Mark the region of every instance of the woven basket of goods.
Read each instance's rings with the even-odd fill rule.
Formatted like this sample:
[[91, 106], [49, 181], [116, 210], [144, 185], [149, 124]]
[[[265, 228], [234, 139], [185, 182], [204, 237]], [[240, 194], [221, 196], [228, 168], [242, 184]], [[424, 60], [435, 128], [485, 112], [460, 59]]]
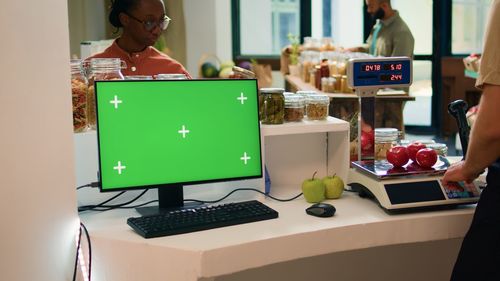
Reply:
[[215, 55], [213, 54], [202, 54], [198, 62], [198, 77], [201, 78], [215, 78], [219, 77], [219, 74], [221, 63], [220, 59]]

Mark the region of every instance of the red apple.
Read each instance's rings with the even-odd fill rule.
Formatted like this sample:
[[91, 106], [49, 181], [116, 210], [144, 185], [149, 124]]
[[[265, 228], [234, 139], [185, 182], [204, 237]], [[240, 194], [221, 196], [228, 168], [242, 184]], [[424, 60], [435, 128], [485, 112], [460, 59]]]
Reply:
[[403, 146], [395, 146], [388, 150], [387, 155], [387, 159], [393, 166], [397, 167], [401, 167], [405, 165], [409, 160], [409, 156], [407, 150], [407, 148]]
[[436, 163], [438, 158], [437, 155], [436, 151], [430, 148], [425, 148], [419, 150], [416, 155], [416, 162], [422, 167], [426, 168], [430, 168]]
[[421, 149], [426, 148], [425, 144], [418, 142], [414, 142], [410, 144], [407, 147], [408, 154], [410, 159], [414, 162], [416, 161], [416, 156], [417, 152]]
[[373, 150], [374, 142], [374, 135], [373, 130], [369, 132], [362, 131], [361, 134], [361, 149], [364, 151], [368, 151]]

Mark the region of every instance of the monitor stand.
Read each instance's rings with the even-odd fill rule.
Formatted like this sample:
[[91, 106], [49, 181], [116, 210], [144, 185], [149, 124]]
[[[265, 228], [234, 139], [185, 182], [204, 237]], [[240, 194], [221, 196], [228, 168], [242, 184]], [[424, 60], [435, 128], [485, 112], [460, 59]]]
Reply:
[[187, 204], [184, 203], [183, 188], [183, 184], [170, 184], [166, 185], [162, 185], [157, 188], [158, 192], [158, 206], [139, 207], [135, 209], [143, 216], [159, 214], [163, 212], [168, 212], [173, 210], [177, 210], [193, 208], [201, 205], [201, 203], [195, 202], [190, 202]]

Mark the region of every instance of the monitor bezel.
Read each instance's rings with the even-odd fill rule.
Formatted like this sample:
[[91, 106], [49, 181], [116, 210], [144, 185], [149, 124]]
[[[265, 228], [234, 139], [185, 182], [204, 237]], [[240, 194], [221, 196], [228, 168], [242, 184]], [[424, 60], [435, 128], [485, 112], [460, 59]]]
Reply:
[[240, 181], [245, 180], [258, 179], [263, 177], [264, 162], [262, 152], [263, 149], [262, 144], [262, 133], [260, 129], [260, 123], [259, 118], [256, 119], [257, 125], [259, 129], [258, 132], [259, 135], [260, 171], [259, 175], [249, 176], [214, 179], [205, 180], [185, 181], [178, 182], [160, 183], [152, 185], [146, 185], [126, 187], [112, 188], [104, 189], [102, 184], [101, 165], [101, 152], [100, 141], [99, 124], [98, 101], [98, 89], [97, 85], [103, 83], [138, 83], [142, 82], [153, 83], [161, 83], [178, 82], [185, 83], [210, 82], [237, 81], [254, 81], [256, 91], [257, 115], [258, 118], [259, 105], [259, 91], [257, 81], [256, 79], [187, 79], [183, 80], [98, 80], [94, 81], [94, 94], [96, 110], [96, 123], [98, 163], [99, 173], [98, 179], [100, 192], [107, 193], [105, 192], [128, 191], [137, 190], [173, 188], [175, 186], [183, 186], [205, 184], [223, 182]]

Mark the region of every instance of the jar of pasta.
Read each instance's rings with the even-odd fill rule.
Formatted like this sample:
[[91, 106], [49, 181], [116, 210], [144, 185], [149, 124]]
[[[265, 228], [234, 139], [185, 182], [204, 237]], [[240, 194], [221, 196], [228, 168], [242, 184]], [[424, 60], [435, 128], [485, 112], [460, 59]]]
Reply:
[[74, 132], [81, 132], [86, 130], [87, 126], [87, 102], [88, 82], [84, 74], [82, 66], [82, 61], [79, 59], [73, 59], [70, 61], [71, 71], [71, 81], [72, 97], [73, 119], [73, 124]]
[[310, 94], [312, 95], [308, 95], [306, 103], [306, 114], [308, 119], [311, 120], [323, 120], [327, 118], [328, 116], [329, 101], [329, 97], [327, 95], [319, 94], [314, 95]]
[[87, 112], [88, 124], [91, 130], [96, 128], [96, 109], [94, 87], [94, 82], [100, 80], [124, 80], [124, 77], [120, 70], [126, 66], [124, 61], [123, 63], [119, 58], [94, 58], [90, 60], [89, 73], [89, 89], [87, 97]]
[[284, 123], [285, 107], [284, 88], [260, 88], [261, 102], [261, 118], [262, 124], [280, 124]]
[[376, 128], [375, 131], [374, 149], [375, 147], [374, 156], [375, 160], [385, 160], [387, 155], [387, 151], [391, 149], [393, 146], [397, 145], [399, 132], [396, 128]]

